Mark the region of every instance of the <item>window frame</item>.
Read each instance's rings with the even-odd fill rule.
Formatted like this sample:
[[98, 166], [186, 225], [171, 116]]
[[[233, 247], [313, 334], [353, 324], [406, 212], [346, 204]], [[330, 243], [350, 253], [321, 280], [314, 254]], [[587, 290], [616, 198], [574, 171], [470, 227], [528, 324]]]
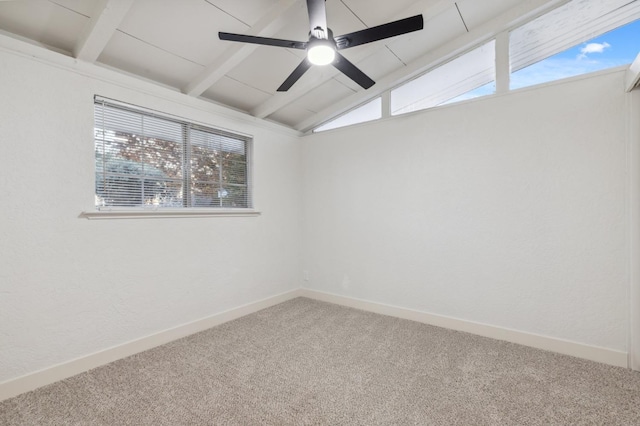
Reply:
[[[246, 169], [246, 207], [233, 207], [197, 206], [187, 205], [192, 202], [187, 199], [182, 207], [165, 207], [157, 205], [113, 206], [100, 206], [94, 203], [93, 210], [83, 211], [79, 216], [89, 219], [107, 219], [114, 218], [119, 219], [173, 217], [187, 218], [192, 217], [239, 216], [255, 216], [261, 213], [254, 208], [253, 199], [253, 136], [245, 133], [229, 130], [151, 109], [98, 95], [95, 95], [93, 101], [94, 113], [92, 119], [96, 119], [96, 109], [98, 105], [107, 106], [157, 119], [179, 124], [185, 137], [180, 143], [183, 152], [191, 151], [192, 147], [189, 135], [191, 129], [208, 132], [221, 137], [227, 136], [244, 142]], [[191, 182], [189, 164], [183, 159], [182, 166], [182, 184], [183, 192], [190, 198], [190, 188], [186, 185]], [[98, 170], [95, 164], [96, 155], [95, 150], [95, 123], [92, 127], [94, 135], [94, 150], [93, 157], [94, 161], [93, 176], [94, 200], [97, 193], [97, 187], [96, 178], [98, 174]]]

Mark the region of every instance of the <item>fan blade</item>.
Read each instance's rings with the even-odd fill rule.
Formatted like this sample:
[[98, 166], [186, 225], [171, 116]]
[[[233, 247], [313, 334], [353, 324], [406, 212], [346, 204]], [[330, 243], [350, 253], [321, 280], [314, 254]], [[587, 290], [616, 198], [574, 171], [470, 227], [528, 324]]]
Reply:
[[344, 57], [340, 53], [336, 52], [336, 58], [334, 62], [333, 61], [333, 66], [355, 82], [365, 89], [369, 88], [376, 83], [358, 68]]
[[329, 39], [327, 25], [326, 13], [325, 0], [307, 0], [307, 5], [310, 29], [310, 34], [314, 37], [320, 39]]
[[334, 38], [338, 50], [344, 49], [376, 41], [404, 34], [423, 29], [424, 25], [422, 14], [388, 23], [363, 30], [339, 36]]
[[250, 43], [255, 44], [300, 49], [304, 50], [307, 46], [307, 42], [277, 39], [256, 36], [236, 34], [223, 32], [219, 32], [219, 38], [223, 40]]
[[302, 76], [312, 65], [306, 57], [296, 68], [282, 84], [277, 90], [277, 91], [281, 92], [285, 92], [295, 84]]

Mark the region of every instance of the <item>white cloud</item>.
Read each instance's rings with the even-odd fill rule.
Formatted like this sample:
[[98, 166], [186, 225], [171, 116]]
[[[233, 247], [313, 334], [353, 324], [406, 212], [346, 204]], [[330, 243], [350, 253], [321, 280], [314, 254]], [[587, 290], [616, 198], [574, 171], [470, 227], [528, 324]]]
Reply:
[[605, 49], [609, 48], [612, 46], [606, 42], [602, 43], [589, 43], [584, 46], [580, 49], [580, 54], [578, 55], [578, 59], [582, 59], [586, 58], [588, 54], [597, 53], [603, 53]]

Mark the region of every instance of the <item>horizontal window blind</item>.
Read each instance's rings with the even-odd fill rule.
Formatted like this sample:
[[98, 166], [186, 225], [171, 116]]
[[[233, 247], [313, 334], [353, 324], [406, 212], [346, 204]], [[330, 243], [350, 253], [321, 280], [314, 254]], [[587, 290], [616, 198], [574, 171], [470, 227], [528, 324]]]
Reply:
[[102, 98], [95, 97], [94, 141], [95, 145], [95, 196], [97, 208], [127, 207], [186, 208], [251, 208], [249, 169], [249, 151], [251, 139], [245, 136], [203, 126]]

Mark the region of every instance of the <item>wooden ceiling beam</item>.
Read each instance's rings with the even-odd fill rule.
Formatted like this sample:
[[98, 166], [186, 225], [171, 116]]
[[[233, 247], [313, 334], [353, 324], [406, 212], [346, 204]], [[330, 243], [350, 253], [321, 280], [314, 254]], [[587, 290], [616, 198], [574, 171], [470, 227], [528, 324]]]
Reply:
[[[229, 42], [229, 46], [215, 61], [210, 64], [192, 81], [182, 89], [183, 93], [195, 97], [199, 96], [250, 55], [258, 46], [254, 44], [243, 44]], [[297, 0], [280, 0], [273, 6], [269, 10], [249, 31], [247, 35], [270, 37], [286, 25], [288, 14], [297, 2]]]
[[75, 58], [89, 62], [95, 62], [104, 49], [133, 4], [133, 0], [101, 0], [98, 5], [82, 35], [77, 42], [73, 53]]

